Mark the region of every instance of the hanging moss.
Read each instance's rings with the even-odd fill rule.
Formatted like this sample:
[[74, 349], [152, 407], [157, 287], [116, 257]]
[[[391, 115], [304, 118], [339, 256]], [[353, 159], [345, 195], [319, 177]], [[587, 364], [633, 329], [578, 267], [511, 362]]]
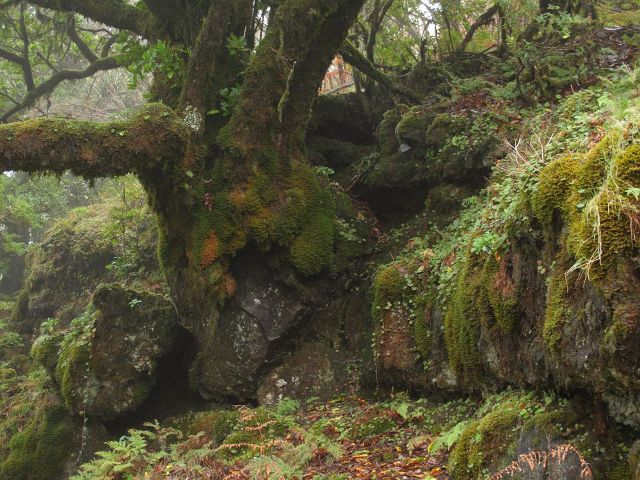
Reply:
[[90, 342], [87, 334], [82, 334], [79, 338], [67, 343], [60, 352], [55, 371], [55, 375], [63, 398], [66, 406], [69, 412], [78, 413], [76, 407], [83, 404], [83, 392], [88, 386], [80, 383], [86, 378], [89, 369], [90, 355]]
[[444, 319], [445, 333], [445, 339], [450, 365], [462, 379], [463, 383], [474, 384], [479, 380], [478, 375], [481, 369], [481, 363], [478, 342], [480, 334], [480, 327], [483, 322], [487, 323], [490, 306], [488, 297], [484, 282], [483, 269], [475, 264], [471, 251], [469, 247], [463, 260], [461, 269], [457, 279], [454, 291], [448, 304]]
[[520, 298], [518, 289], [507, 270], [510, 259], [510, 255], [505, 255], [498, 261], [495, 256], [490, 256], [485, 263], [483, 273], [485, 278], [482, 283], [486, 286], [487, 295], [495, 321], [502, 333], [510, 333], [515, 329], [518, 319]]
[[568, 302], [567, 281], [561, 268], [557, 266], [550, 276], [547, 292], [547, 298], [543, 329], [543, 337], [545, 344], [555, 358], [560, 354], [559, 349], [562, 338], [562, 329], [572, 314], [571, 308]]
[[426, 363], [429, 359], [431, 354], [432, 340], [432, 335], [430, 322], [427, 322], [431, 315], [430, 307], [426, 306], [424, 315], [417, 317], [414, 321], [414, 340], [418, 351], [422, 360]]
[[15, 480], [52, 480], [61, 476], [64, 463], [70, 456], [75, 449], [74, 428], [64, 407], [57, 405], [49, 405], [39, 410], [33, 420], [27, 425], [25, 429], [14, 435], [9, 443], [10, 452], [6, 459], [0, 463], [0, 478]]

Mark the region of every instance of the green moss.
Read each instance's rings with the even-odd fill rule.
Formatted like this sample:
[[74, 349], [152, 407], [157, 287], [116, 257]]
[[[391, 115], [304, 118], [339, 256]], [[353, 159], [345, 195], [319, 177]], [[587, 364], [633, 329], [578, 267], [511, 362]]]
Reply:
[[520, 409], [515, 401], [507, 401], [497, 405], [492, 411], [480, 419], [469, 424], [462, 434], [452, 450], [448, 463], [449, 471], [455, 480], [474, 480], [478, 478], [483, 478], [483, 471], [488, 468], [498, 459], [502, 457], [515, 454], [515, 445], [517, 438], [517, 434], [514, 428], [518, 422]]
[[431, 351], [432, 335], [430, 325], [427, 323], [427, 319], [431, 314], [429, 305], [425, 309], [424, 315], [418, 316], [414, 321], [414, 340], [418, 351], [423, 361], [429, 361]]
[[0, 463], [0, 478], [15, 480], [50, 480], [61, 477], [63, 465], [75, 448], [74, 429], [66, 411], [62, 406], [48, 406], [40, 410], [26, 428], [12, 437], [9, 444], [10, 452], [6, 459]]
[[587, 262], [590, 268], [594, 266], [596, 270], [605, 271], [611, 268], [619, 255], [630, 250], [633, 246], [633, 239], [630, 229], [630, 219], [623, 211], [626, 199], [617, 192], [609, 189], [604, 189], [594, 197], [581, 214], [575, 216], [569, 225], [567, 244], [570, 251], [577, 259]]
[[336, 209], [336, 204], [330, 191], [319, 183], [317, 176], [311, 167], [301, 162], [294, 163], [286, 176], [279, 170], [276, 154], [267, 149], [260, 157], [245, 187], [229, 188], [224, 179], [227, 175], [220, 164], [211, 174], [211, 180], [200, 186], [195, 195], [204, 199], [194, 207], [191, 258], [196, 267], [207, 268], [221, 258], [234, 255], [250, 241], [255, 241], [257, 245], [266, 250], [275, 244], [289, 249], [291, 261], [300, 272], [309, 275], [318, 273], [332, 264], [333, 258]]
[[544, 320], [543, 333], [543, 337], [545, 344], [554, 357], [559, 356], [559, 349], [562, 338], [562, 331], [564, 326], [572, 314], [571, 308], [568, 302], [567, 283], [564, 274], [558, 266], [551, 275], [549, 281], [547, 292], [547, 300]]
[[479, 374], [481, 370], [480, 354], [478, 348], [478, 343], [481, 323], [486, 322], [490, 307], [488, 296], [484, 283], [483, 269], [477, 266], [469, 248], [462, 262], [462, 266], [458, 275], [454, 291], [448, 303], [444, 319], [445, 329], [445, 341], [450, 364], [464, 383], [470, 385], [479, 381]]
[[88, 385], [80, 382], [85, 382], [89, 371], [91, 355], [90, 333], [92, 322], [90, 308], [82, 316], [75, 320], [70, 333], [63, 339], [54, 374], [66, 407], [71, 413], [79, 413], [84, 399], [83, 393]]
[[465, 130], [467, 125], [466, 120], [462, 117], [445, 113], [443, 113], [436, 116], [433, 120], [427, 131], [426, 136], [428, 145], [436, 149], [440, 148], [455, 134]]
[[293, 263], [300, 272], [309, 275], [316, 274], [331, 265], [333, 258], [334, 222], [333, 216], [325, 213], [318, 213], [304, 229], [302, 233], [293, 243], [291, 247], [291, 258]]
[[483, 275], [485, 279], [481, 282], [486, 286], [487, 295], [495, 321], [502, 333], [510, 333], [514, 331], [518, 320], [520, 299], [519, 296], [519, 290], [512, 280], [506, 269], [509, 260], [508, 256], [503, 257], [498, 261], [495, 256], [490, 256], [485, 263]]
[[615, 170], [615, 177], [622, 182], [621, 188], [624, 190], [627, 187], [640, 187], [640, 144], [634, 144], [628, 147], [614, 158], [613, 167]]
[[56, 334], [45, 334], [38, 337], [34, 342], [31, 349], [31, 357], [42, 366], [51, 374], [53, 374], [58, 358], [58, 349], [63, 336]]
[[398, 139], [413, 141], [419, 143], [424, 143], [427, 131], [430, 125], [433, 120], [433, 116], [426, 113], [425, 114], [424, 107], [414, 107], [402, 116], [395, 129], [395, 134]]
[[199, 414], [189, 427], [189, 431], [194, 434], [203, 432], [213, 440], [214, 444], [218, 445], [233, 432], [237, 425], [239, 415], [237, 411], [233, 410], [220, 410]]
[[567, 199], [576, 180], [576, 176], [578, 164], [578, 159], [573, 155], [566, 155], [550, 163], [543, 168], [538, 177], [538, 187], [531, 197], [531, 204], [533, 212], [544, 227], [550, 227], [553, 220], [554, 212], [559, 211], [565, 211]]
[[610, 160], [613, 152], [617, 151], [622, 141], [622, 133], [618, 130], [614, 130], [608, 134], [585, 155], [579, 166], [575, 187], [578, 194], [584, 198], [588, 198], [592, 197], [594, 193], [604, 182], [606, 178]]

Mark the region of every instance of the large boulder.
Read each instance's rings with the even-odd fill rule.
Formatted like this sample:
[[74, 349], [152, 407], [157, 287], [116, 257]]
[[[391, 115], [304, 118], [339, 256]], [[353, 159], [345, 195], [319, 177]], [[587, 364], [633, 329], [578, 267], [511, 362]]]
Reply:
[[175, 310], [171, 301], [162, 295], [129, 289], [114, 284], [100, 286], [93, 296], [94, 311], [90, 310], [73, 325], [71, 333], [65, 336], [58, 356], [55, 374], [67, 407], [73, 413], [106, 419], [115, 418], [135, 411], [148, 396], [160, 373], [163, 358], [170, 352], [176, 341], [179, 333]]

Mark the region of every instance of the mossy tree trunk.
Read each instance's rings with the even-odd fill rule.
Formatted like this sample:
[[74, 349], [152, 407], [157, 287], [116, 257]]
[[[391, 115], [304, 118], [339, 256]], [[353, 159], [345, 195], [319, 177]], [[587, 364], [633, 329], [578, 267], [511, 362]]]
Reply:
[[[65, 120], [36, 120], [0, 126], [0, 170], [48, 171], [58, 173], [68, 170], [88, 178], [136, 173], [147, 191], [159, 225], [159, 257], [183, 325], [194, 334], [204, 352], [214, 335], [220, 309], [233, 290], [229, 269], [233, 257], [250, 243], [265, 249], [279, 249], [304, 274], [316, 274], [332, 262], [335, 204], [330, 193], [321, 185], [304, 157], [304, 138], [310, 110], [327, 67], [343, 41], [364, 0], [288, 0], [280, 1], [266, 35], [253, 56], [227, 48], [231, 35], [242, 35], [251, 23], [252, 0], [181, 0], [182, 9], [165, 0], [145, 0], [147, 9], [132, 9], [125, 1], [36, 0], [32, 3], [57, 10], [72, 11], [152, 39], [161, 38], [190, 50], [179, 94], [158, 74], [153, 89], [159, 103], [150, 105], [127, 121], [98, 124]], [[239, 99], [230, 116], [207, 114], [220, 105], [222, 88], [239, 88]]]

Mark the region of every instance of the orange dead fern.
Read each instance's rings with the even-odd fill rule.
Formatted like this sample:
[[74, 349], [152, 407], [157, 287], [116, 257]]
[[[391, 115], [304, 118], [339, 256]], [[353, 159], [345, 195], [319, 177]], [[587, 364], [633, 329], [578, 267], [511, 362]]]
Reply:
[[591, 467], [585, 459], [575, 447], [569, 444], [563, 444], [549, 451], [536, 451], [521, 455], [513, 462], [505, 468], [494, 474], [490, 480], [502, 480], [506, 476], [510, 476], [518, 472], [522, 472], [524, 468], [528, 468], [533, 472], [537, 467], [542, 465], [545, 470], [548, 466], [550, 461], [554, 460], [560, 463], [566, 461], [567, 457], [572, 453], [576, 455], [580, 462], [581, 474], [581, 478], [585, 480], [591, 480], [593, 477]]

